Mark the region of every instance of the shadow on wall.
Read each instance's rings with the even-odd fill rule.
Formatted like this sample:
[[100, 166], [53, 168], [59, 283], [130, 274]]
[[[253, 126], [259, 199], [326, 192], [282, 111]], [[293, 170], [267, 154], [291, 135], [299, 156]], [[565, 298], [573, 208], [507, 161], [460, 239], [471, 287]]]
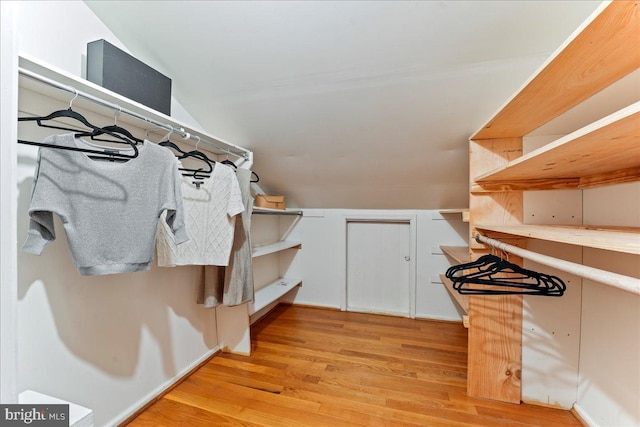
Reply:
[[[33, 181], [30, 177], [19, 184], [18, 229], [18, 288], [19, 310], [23, 310], [21, 330], [33, 335], [29, 338], [38, 343], [38, 332], [45, 333], [50, 328], [38, 326], [43, 322], [54, 322], [58, 338], [71, 353], [111, 376], [134, 377], [139, 361], [144, 330], [155, 338], [165, 377], [174, 377], [183, 367], [176, 367], [174, 333], [178, 332], [170, 312], [187, 320], [192, 328], [201, 334], [206, 348], [213, 348], [217, 343], [214, 325], [205, 325], [204, 309], [195, 306], [198, 272], [196, 267], [162, 268], [152, 267], [151, 271], [101, 276], [81, 276], [72, 261], [62, 223], [55, 215], [56, 240], [48, 246], [41, 256], [24, 253], [21, 249], [29, 227], [28, 210]], [[58, 348], [38, 348], [39, 354], [22, 354], [33, 363], [38, 359], [54, 368], [67, 352]], [[51, 343], [50, 339], [41, 341]], [[73, 363], [62, 363], [66, 366]]]

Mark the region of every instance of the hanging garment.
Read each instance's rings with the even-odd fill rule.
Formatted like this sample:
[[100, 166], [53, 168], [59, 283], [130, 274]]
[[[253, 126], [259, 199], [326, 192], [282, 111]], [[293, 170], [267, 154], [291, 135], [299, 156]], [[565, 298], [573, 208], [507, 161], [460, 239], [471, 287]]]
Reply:
[[226, 267], [209, 265], [206, 266], [202, 265], [199, 274], [197, 301], [198, 304], [203, 304], [205, 308], [214, 308], [221, 304], [223, 300], [223, 293], [225, 273]]
[[191, 238], [189, 242], [178, 246], [174, 243], [170, 230], [162, 220], [158, 226], [157, 253], [159, 266], [170, 267], [182, 265], [215, 265], [226, 266], [229, 261], [233, 240], [236, 215], [244, 211], [241, 195], [237, 179], [234, 172], [228, 167], [219, 163], [215, 163], [211, 176], [205, 179], [197, 186], [192, 185], [193, 178], [181, 177], [181, 185], [185, 215], [186, 228]]
[[226, 306], [233, 306], [254, 301], [254, 288], [252, 264], [252, 252], [250, 235], [251, 225], [251, 216], [253, 208], [253, 199], [251, 196], [250, 187], [252, 172], [246, 169], [237, 169], [236, 175], [239, 182], [243, 203], [245, 209], [241, 216], [241, 220], [236, 222], [232, 252], [230, 258], [229, 266], [225, 269], [223, 303]]
[[254, 301], [254, 288], [252, 264], [252, 253], [250, 236], [251, 220], [251, 214], [253, 207], [253, 199], [250, 192], [250, 185], [251, 171], [239, 168], [236, 173], [240, 188], [245, 209], [242, 213], [240, 221], [236, 221], [233, 245], [229, 263], [226, 268], [212, 265], [203, 266], [200, 275], [197, 303], [202, 304], [207, 308], [212, 308], [222, 304], [226, 306], [233, 306]]
[[[21, 250], [38, 255], [55, 239], [53, 212], [61, 218], [74, 263], [82, 275], [99, 275], [149, 270], [154, 252], [156, 231], [160, 215], [164, 212], [165, 224], [178, 244], [190, 239], [185, 227], [178, 163], [169, 150], [146, 141], [138, 147], [139, 156], [124, 163], [92, 160], [86, 153], [44, 147], [40, 147], [29, 212], [30, 220], [28, 236]], [[72, 134], [50, 136], [43, 141], [49, 144], [82, 148], [93, 145], [77, 138]]]

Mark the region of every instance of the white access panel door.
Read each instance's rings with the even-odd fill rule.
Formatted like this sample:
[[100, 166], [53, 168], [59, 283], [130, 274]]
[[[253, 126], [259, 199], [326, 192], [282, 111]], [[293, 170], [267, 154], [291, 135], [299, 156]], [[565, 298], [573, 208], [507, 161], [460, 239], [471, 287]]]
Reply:
[[347, 311], [371, 312], [410, 316], [410, 293], [411, 241], [410, 236], [411, 228], [409, 222], [366, 222], [348, 221], [347, 228]]

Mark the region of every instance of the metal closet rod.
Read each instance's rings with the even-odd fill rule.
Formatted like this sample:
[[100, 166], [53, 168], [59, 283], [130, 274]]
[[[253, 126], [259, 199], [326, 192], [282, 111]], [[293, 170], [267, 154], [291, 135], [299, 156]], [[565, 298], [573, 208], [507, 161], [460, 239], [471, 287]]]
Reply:
[[496, 248], [523, 258], [573, 274], [587, 279], [609, 285], [640, 296], [640, 279], [579, 264], [520, 248], [477, 233], [474, 239], [480, 243], [485, 243]]
[[19, 67], [19, 74], [32, 79], [56, 88], [73, 94], [118, 112], [118, 114], [123, 113], [145, 122], [166, 130], [180, 136], [184, 139], [188, 139], [209, 145], [215, 149], [243, 158], [248, 161], [250, 158], [248, 151], [236, 146], [237, 151], [233, 150], [229, 148], [220, 146], [210, 141], [203, 139], [196, 135], [193, 135], [181, 128], [177, 128], [168, 124], [159, 122], [137, 113], [121, 107], [118, 105], [103, 100], [95, 96], [82, 92], [71, 86], [66, 85], [44, 76], [26, 69]]

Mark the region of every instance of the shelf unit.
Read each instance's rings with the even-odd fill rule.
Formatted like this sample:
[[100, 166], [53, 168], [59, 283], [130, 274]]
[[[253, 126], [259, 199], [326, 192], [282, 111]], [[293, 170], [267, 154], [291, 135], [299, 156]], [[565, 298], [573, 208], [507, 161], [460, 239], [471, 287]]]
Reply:
[[[472, 238], [480, 231], [492, 237], [508, 240], [511, 245], [524, 247], [530, 238], [636, 254], [640, 253], [640, 230], [593, 226], [583, 227], [566, 227], [554, 225], [523, 225], [523, 190], [580, 189], [640, 180], [640, 103], [636, 102], [523, 156], [523, 137], [631, 73], [640, 68], [640, 14], [636, 13], [640, 6], [637, 1], [616, 1], [602, 4], [483, 127], [470, 138], [470, 251], [472, 261], [487, 253], [489, 249]], [[470, 396], [516, 403], [521, 401], [522, 337], [522, 295], [492, 296], [469, 296], [468, 386], [467, 391]], [[509, 261], [521, 265], [523, 261], [513, 256]]]
[[[268, 258], [260, 263], [261, 268], [253, 277], [264, 285], [257, 284], [253, 303], [248, 306], [250, 325], [256, 322], [278, 305], [282, 298], [297, 287], [302, 285], [302, 279], [287, 277], [286, 267], [281, 266], [281, 257], [287, 251], [294, 249], [302, 249], [302, 242], [298, 240], [287, 239], [280, 236], [280, 240], [265, 244], [257, 245], [252, 248], [252, 259], [263, 258]], [[258, 225], [252, 220], [252, 238], [258, 238], [263, 242], [278, 238], [279, 230], [283, 229], [281, 221], [288, 217], [286, 236], [303, 215], [303, 211], [299, 209], [274, 209], [258, 207], [254, 207], [252, 214], [269, 216], [260, 220]], [[277, 270], [273, 264], [273, 260], [277, 260]], [[267, 270], [268, 274], [258, 274]], [[266, 256], [273, 255], [273, 259]], [[254, 263], [254, 270], [258, 264]]]

